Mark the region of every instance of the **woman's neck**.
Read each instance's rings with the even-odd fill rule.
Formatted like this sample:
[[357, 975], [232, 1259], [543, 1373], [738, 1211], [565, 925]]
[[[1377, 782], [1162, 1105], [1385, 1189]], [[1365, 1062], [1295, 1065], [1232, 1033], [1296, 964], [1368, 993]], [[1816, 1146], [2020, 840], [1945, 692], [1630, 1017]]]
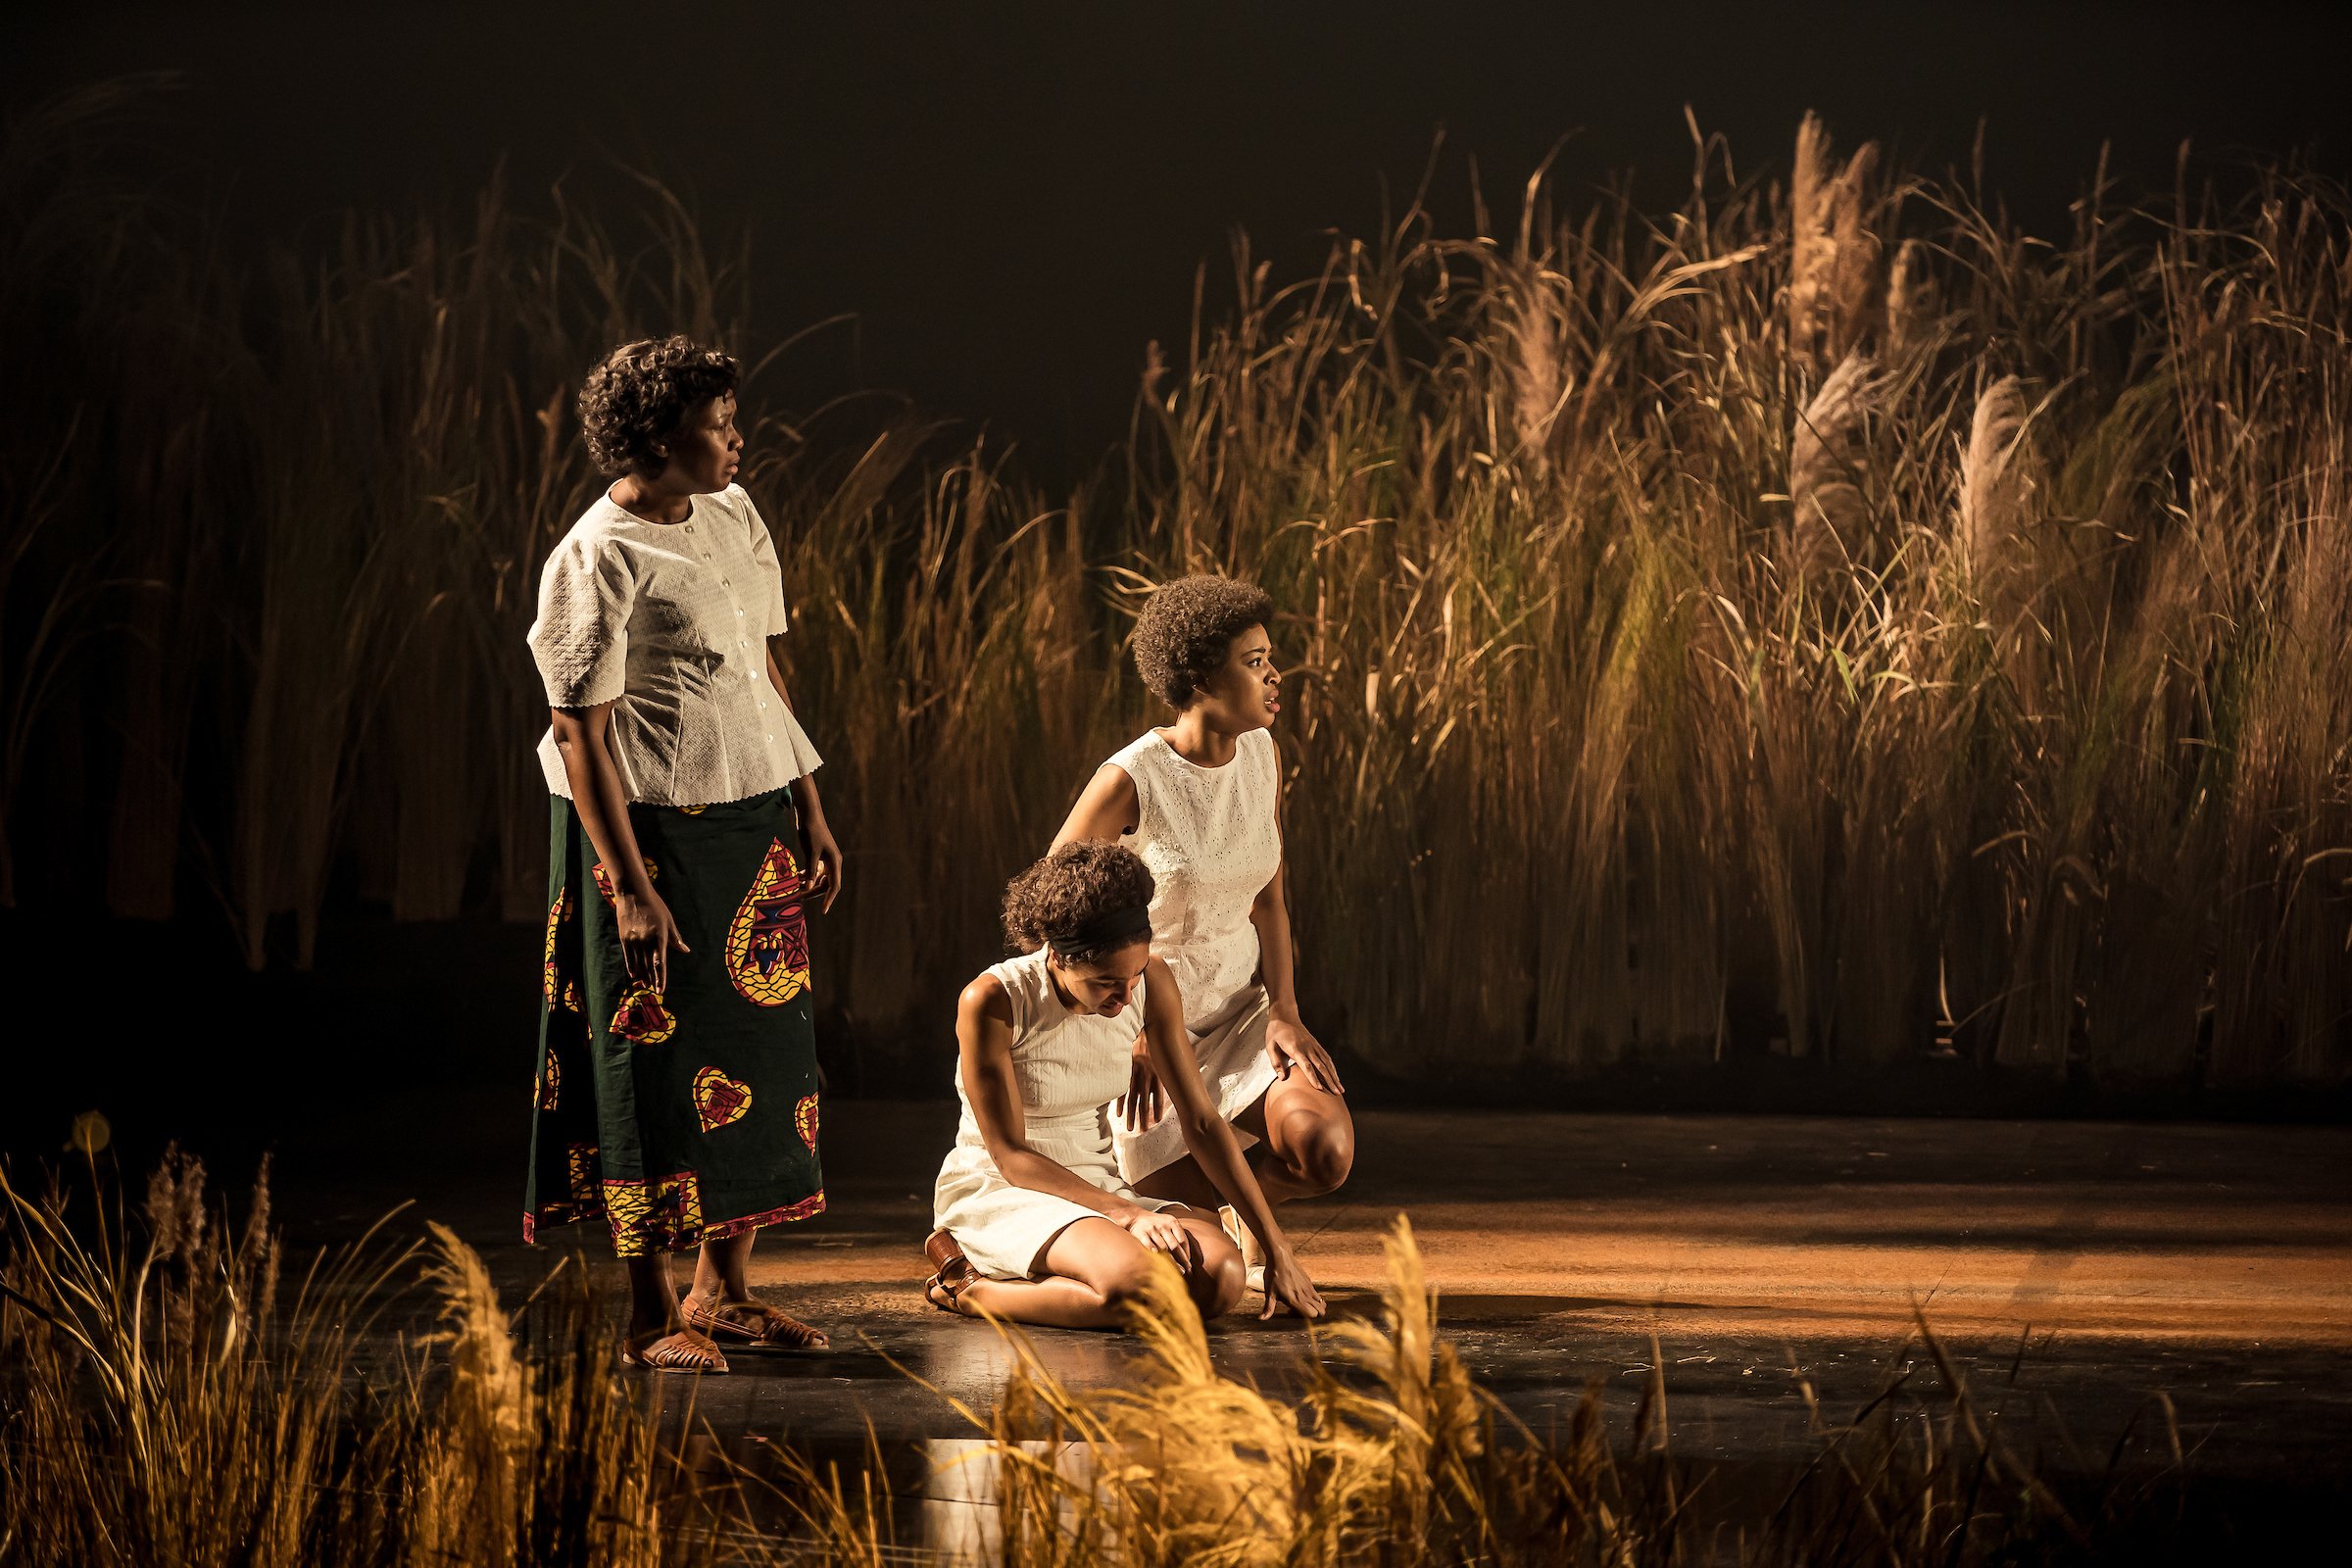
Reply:
[[1064, 983], [1058, 965], [1049, 957], [1048, 974], [1050, 987], [1058, 1004], [1068, 1012], [1075, 1013], [1081, 1010], [1080, 1004]]
[[1203, 709], [1196, 707], [1181, 713], [1174, 722], [1160, 732], [1169, 745], [1186, 760], [1204, 767], [1218, 767], [1230, 762], [1236, 754], [1238, 739], [1236, 735], [1217, 728], [1210, 723]]
[[673, 524], [685, 521], [692, 512], [692, 493], [682, 491], [670, 492], [633, 474], [621, 476], [608, 491], [609, 499], [632, 514], [652, 522]]

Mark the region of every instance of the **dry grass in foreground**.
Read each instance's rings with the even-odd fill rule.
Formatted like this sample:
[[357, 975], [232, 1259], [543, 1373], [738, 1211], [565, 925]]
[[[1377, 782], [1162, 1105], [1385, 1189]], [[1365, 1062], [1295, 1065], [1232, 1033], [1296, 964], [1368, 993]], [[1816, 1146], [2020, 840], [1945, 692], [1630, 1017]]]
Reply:
[[[1800, 1474], [1743, 1509], [1670, 1453], [1658, 1372], [1627, 1434], [1609, 1432], [1595, 1388], [1560, 1435], [1539, 1439], [1476, 1386], [1438, 1327], [1408, 1224], [1392, 1235], [1381, 1321], [1333, 1326], [1291, 1398], [1223, 1378], [1172, 1271], [1135, 1328], [1149, 1351], [1131, 1388], [1074, 1390], [1027, 1349], [993, 1413], [966, 1412], [996, 1506], [906, 1545], [880, 1453], [848, 1468], [794, 1455], [764, 1475], [692, 1467], [615, 1367], [610, 1327], [575, 1274], [543, 1289], [520, 1324], [498, 1299], [479, 1257], [444, 1227], [406, 1251], [363, 1243], [283, 1287], [264, 1186], [238, 1230], [206, 1205], [201, 1165], [173, 1153], [151, 1180], [142, 1222], [128, 1225], [103, 1183], [34, 1199], [0, 1179], [8, 1248], [0, 1278], [0, 1563], [79, 1565], [873, 1563], [946, 1553], [1021, 1564], [1552, 1563], [1930, 1564], [2193, 1560], [2178, 1440], [2161, 1399], [2168, 1462], [2070, 1482], [2036, 1472], [2005, 1449], [1922, 1324], [1944, 1389], [1930, 1399], [1893, 1387], [1850, 1427], [1822, 1426]], [[356, 1365], [365, 1341], [422, 1261], [438, 1327], [372, 1375]]]

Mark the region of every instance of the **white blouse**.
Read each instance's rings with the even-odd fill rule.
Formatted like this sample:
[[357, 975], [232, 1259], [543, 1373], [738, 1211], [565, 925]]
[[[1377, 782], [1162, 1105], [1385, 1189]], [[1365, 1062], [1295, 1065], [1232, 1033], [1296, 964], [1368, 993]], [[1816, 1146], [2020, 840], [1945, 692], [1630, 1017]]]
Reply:
[[[651, 523], [601, 495], [559, 544], [542, 570], [537, 616], [527, 636], [551, 708], [587, 708], [611, 701], [610, 745], [630, 801], [668, 806], [709, 805], [745, 799], [788, 784], [821, 765], [821, 759], [766, 676], [766, 639], [788, 626], [780, 568], [769, 532], [744, 489], [732, 484], [719, 494], [692, 496], [688, 518], [677, 524]], [[551, 728], [537, 749], [550, 791], [569, 799], [572, 792]]]

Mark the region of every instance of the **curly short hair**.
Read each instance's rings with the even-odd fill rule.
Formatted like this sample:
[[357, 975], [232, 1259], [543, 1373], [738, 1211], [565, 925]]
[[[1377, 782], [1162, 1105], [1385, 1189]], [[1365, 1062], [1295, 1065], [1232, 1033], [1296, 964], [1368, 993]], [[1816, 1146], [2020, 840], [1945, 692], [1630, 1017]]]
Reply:
[[677, 430], [698, 406], [738, 389], [739, 363], [723, 351], [699, 345], [681, 334], [665, 338], [638, 340], [615, 348], [589, 372], [579, 392], [577, 411], [595, 466], [608, 477], [658, 473], [664, 463], [655, 446]]
[[1228, 660], [1233, 640], [1253, 626], [1269, 625], [1275, 610], [1271, 598], [1255, 584], [1204, 573], [1166, 582], [1152, 594], [1138, 620], [1131, 642], [1137, 668], [1148, 688], [1179, 711], [1189, 708]]
[[[1078, 841], [1054, 849], [1013, 879], [1006, 889], [1003, 908], [1004, 929], [1010, 945], [1018, 951], [1031, 953], [1054, 936], [1072, 933], [1114, 911], [1149, 906], [1155, 889], [1153, 875], [1136, 853], [1112, 843]], [[1099, 951], [1064, 954], [1070, 961], [1083, 962], [1102, 956]]]

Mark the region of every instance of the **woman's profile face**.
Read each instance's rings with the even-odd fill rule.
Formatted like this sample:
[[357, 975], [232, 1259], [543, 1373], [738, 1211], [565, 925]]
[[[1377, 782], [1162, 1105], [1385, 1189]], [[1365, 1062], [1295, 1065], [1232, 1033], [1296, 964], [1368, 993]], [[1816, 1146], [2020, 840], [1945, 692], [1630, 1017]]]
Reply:
[[1051, 960], [1054, 970], [1078, 1010], [1114, 1018], [1127, 1008], [1150, 958], [1150, 942], [1140, 941], [1081, 963], [1066, 964], [1056, 956]]
[[730, 393], [708, 401], [691, 410], [682, 424], [664, 442], [664, 466], [659, 477], [665, 483], [695, 494], [716, 493], [732, 483], [737, 473], [743, 443], [735, 422], [736, 399]]
[[1227, 659], [1195, 702], [1219, 728], [1229, 734], [1272, 726], [1279, 713], [1280, 673], [1276, 667], [1270, 640], [1263, 626], [1252, 626], [1232, 640]]

